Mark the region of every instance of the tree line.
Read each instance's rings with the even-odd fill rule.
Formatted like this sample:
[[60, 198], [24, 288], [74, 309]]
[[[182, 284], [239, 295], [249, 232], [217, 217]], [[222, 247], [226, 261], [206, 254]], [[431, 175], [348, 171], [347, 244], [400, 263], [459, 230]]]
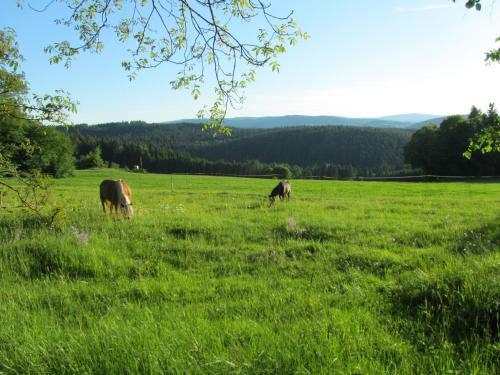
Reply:
[[108, 124], [96, 126], [50, 127], [26, 119], [4, 118], [0, 120], [0, 148], [2, 156], [24, 173], [40, 172], [57, 177], [71, 175], [74, 168], [117, 167], [160, 173], [189, 173], [235, 175], [266, 175], [286, 178], [320, 176], [335, 178], [390, 176], [398, 176], [423, 173], [429, 174], [474, 176], [487, 175], [500, 175], [500, 154], [475, 152], [470, 159], [463, 157], [470, 140], [484, 129], [499, 125], [499, 115], [492, 104], [485, 113], [474, 107], [468, 116], [449, 116], [438, 126], [430, 124], [414, 132], [400, 129], [353, 128], [340, 126], [322, 127], [304, 127], [273, 129], [234, 129], [233, 136], [213, 138], [209, 133], [202, 132], [198, 125], [178, 125], [148, 124], [140, 122]]
[[94, 158], [97, 149], [104, 161], [95, 165], [111, 165], [131, 168], [138, 166], [151, 172], [162, 173], [194, 173], [248, 175], [275, 175], [289, 177], [325, 176], [329, 177], [382, 176], [411, 173], [403, 161], [403, 147], [408, 141], [412, 131], [400, 129], [355, 128], [338, 126], [279, 128], [281, 129], [234, 129], [231, 137], [213, 137], [209, 134], [200, 131], [200, 127], [195, 125], [169, 125], [132, 122], [91, 126], [81, 125], [66, 129], [76, 148], [77, 165], [83, 168], [90, 166], [88, 161]]
[[473, 106], [469, 115], [465, 117], [460, 115], [449, 116], [441, 123], [440, 127], [430, 124], [416, 131], [404, 150], [405, 160], [413, 166], [421, 169], [427, 174], [473, 176], [500, 176], [500, 154], [492, 152], [482, 152], [476, 149], [469, 157], [465, 157], [471, 140], [483, 133], [485, 129], [498, 129], [500, 125], [500, 118], [495, 107], [492, 103], [485, 113]]

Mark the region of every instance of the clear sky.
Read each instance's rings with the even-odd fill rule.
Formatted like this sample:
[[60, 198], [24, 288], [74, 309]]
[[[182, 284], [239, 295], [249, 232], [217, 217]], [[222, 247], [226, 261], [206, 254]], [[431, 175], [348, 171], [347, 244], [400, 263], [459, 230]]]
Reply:
[[[465, 0], [419, 0], [272, 0], [278, 14], [292, 9], [300, 27], [311, 35], [311, 39], [296, 46], [280, 57], [280, 73], [273, 73], [268, 69], [258, 71], [257, 82], [245, 91], [247, 99], [242, 110], [229, 112], [229, 116], [265, 116], [291, 114], [371, 117], [405, 113], [427, 113], [439, 115], [467, 113], [473, 104], [485, 110], [489, 102], [495, 102], [500, 107], [500, 64], [486, 66], [484, 60], [485, 52], [495, 46], [494, 40], [500, 33], [500, 2], [484, 0], [483, 10], [479, 12], [464, 9]], [[43, 47], [53, 42], [71, 38], [69, 30], [52, 22], [57, 16], [57, 5], [40, 14], [26, 7], [20, 10], [15, 5], [15, 0], [1, 0], [0, 27], [12, 27], [16, 30], [21, 50], [26, 60], [22, 66], [34, 92], [47, 93], [59, 88], [67, 90], [80, 104], [72, 121], [93, 124], [101, 122], [139, 120], [154, 122], [194, 117], [201, 106], [208, 103], [210, 87], [205, 87], [200, 100], [194, 101], [188, 92], [170, 90], [169, 82], [175, 77], [177, 67], [167, 67], [141, 72], [135, 81], [130, 83], [120, 64], [126, 57], [125, 47], [111, 37], [105, 39], [106, 47], [103, 53], [80, 55], [69, 69], [49, 63]], [[40, 9], [49, 0], [26, 0]]]

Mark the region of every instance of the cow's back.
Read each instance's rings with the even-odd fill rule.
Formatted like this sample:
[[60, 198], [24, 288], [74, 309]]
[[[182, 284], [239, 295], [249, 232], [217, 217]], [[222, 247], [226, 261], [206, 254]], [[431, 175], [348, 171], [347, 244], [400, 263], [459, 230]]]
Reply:
[[270, 195], [270, 197], [274, 197], [278, 196], [282, 194], [283, 190], [282, 182], [279, 182], [277, 186], [273, 189]]
[[101, 201], [109, 201], [113, 204], [117, 204], [118, 202], [118, 198], [116, 186], [116, 181], [112, 180], [105, 180], [101, 182], [100, 187], [100, 193]]
[[132, 193], [130, 188], [126, 182], [120, 179], [119, 181], [118, 181], [121, 187], [121, 191], [124, 196], [128, 199], [128, 202], [130, 202], [132, 197]]

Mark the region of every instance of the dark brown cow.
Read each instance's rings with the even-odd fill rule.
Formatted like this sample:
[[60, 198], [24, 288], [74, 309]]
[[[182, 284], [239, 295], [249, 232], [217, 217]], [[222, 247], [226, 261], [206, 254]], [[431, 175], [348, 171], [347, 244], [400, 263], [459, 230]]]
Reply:
[[122, 209], [125, 216], [130, 219], [133, 215], [133, 210], [131, 201], [131, 197], [132, 193], [128, 185], [121, 179], [116, 181], [114, 180], [105, 180], [101, 182], [100, 187], [100, 197], [104, 213], [106, 210], [106, 206], [108, 202], [110, 207], [110, 212], [112, 212], [114, 207], [116, 213], [118, 213], [118, 206]]
[[291, 189], [291, 185], [288, 180], [283, 180], [278, 183], [278, 184], [272, 191], [270, 195], [269, 194], [270, 206], [275, 202], [275, 201], [276, 196], [280, 196], [279, 197], [282, 202], [286, 197], [288, 201], [290, 198]]

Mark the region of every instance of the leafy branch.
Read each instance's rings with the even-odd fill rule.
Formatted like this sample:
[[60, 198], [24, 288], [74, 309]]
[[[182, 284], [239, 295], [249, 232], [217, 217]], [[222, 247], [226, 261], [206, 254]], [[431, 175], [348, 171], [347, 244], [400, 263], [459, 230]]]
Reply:
[[20, 69], [20, 64], [24, 59], [20, 52], [15, 33], [12, 28], [0, 29], [0, 119], [5, 118], [13, 118], [29, 120], [39, 122], [48, 122], [58, 124], [67, 124], [69, 121], [69, 113], [76, 113], [76, 107], [77, 103], [72, 101], [68, 93], [62, 90], [56, 90], [55, 95], [39, 95], [29, 92], [29, 87], [24, 74]]
[[477, 131], [470, 141], [466, 151], [462, 154], [468, 159], [471, 159], [473, 153], [479, 151], [483, 154], [493, 152], [500, 152], [500, 117], [495, 108], [494, 104], [490, 104], [488, 112], [485, 115], [479, 112], [477, 116], [481, 116], [483, 125]]
[[[107, 30], [113, 31], [119, 41], [127, 43], [130, 59], [122, 62], [122, 66], [128, 73], [129, 79], [134, 80], [140, 70], [155, 68], [166, 63], [180, 66], [178, 74], [170, 83], [172, 89], [188, 89], [195, 100], [202, 95], [201, 88], [209, 74], [215, 79], [215, 100], [210, 108], [202, 108], [198, 113], [198, 117], [211, 119], [206, 126], [214, 128], [216, 132], [230, 132], [222, 123], [229, 107], [238, 108], [242, 105], [244, 98], [242, 91], [256, 79], [256, 68], [268, 66], [274, 71], [280, 71], [276, 58], [301, 39], [308, 39], [310, 35], [301, 31], [292, 17], [293, 12], [280, 16], [272, 12], [270, 0], [56, 0], [68, 9], [68, 16], [56, 21], [72, 29], [78, 34], [79, 42], [74, 44], [66, 40], [52, 44], [45, 49], [50, 55], [50, 63], [62, 63], [69, 67], [72, 59], [85, 50], [98, 53], [104, 48], [103, 33]], [[246, 33], [249, 24], [258, 25], [257, 32]], [[40, 11], [47, 9], [55, 1], [49, 1]]]
[[[76, 103], [72, 102], [68, 94], [61, 90], [56, 91], [56, 95], [44, 95], [30, 94], [29, 87], [24, 74], [20, 69], [20, 64], [23, 60], [23, 56], [21, 55], [14, 30], [6, 28], [0, 30], [0, 123], [2, 131], [8, 128], [8, 124], [16, 120], [24, 120], [36, 126], [44, 122], [63, 124], [68, 123], [69, 113], [76, 112]], [[21, 208], [41, 218], [46, 218], [42, 212], [48, 198], [49, 180], [33, 170], [21, 172], [22, 167], [13, 162], [14, 158], [10, 149], [16, 145], [10, 144], [8, 139], [0, 139], [0, 208], [7, 210], [15, 208]], [[27, 159], [33, 158], [36, 149], [28, 135], [22, 141], [19, 148]], [[19, 205], [9, 207], [3, 206], [3, 197], [6, 192], [13, 193]], [[56, 209], [50, 217], [48, 221], [50, 225], [59, 211]], [[21, 122], [17, 125], [21, 128]]]
[[[500, 63], [500, 46], [499, 48], [490, 50], [491, 51], [486, 52], [485, 62], [489, 63]], [[481, 0], [467, 0], [465, 4], [466, 8], [469, 9], [474, 9], [477, 11], [481, 11], [482, 9], [482, 5]], [[497, 37], [495, 41], [500, 43], [500, 37]], [[456, 2], [456, 0], [451, 1]]]

